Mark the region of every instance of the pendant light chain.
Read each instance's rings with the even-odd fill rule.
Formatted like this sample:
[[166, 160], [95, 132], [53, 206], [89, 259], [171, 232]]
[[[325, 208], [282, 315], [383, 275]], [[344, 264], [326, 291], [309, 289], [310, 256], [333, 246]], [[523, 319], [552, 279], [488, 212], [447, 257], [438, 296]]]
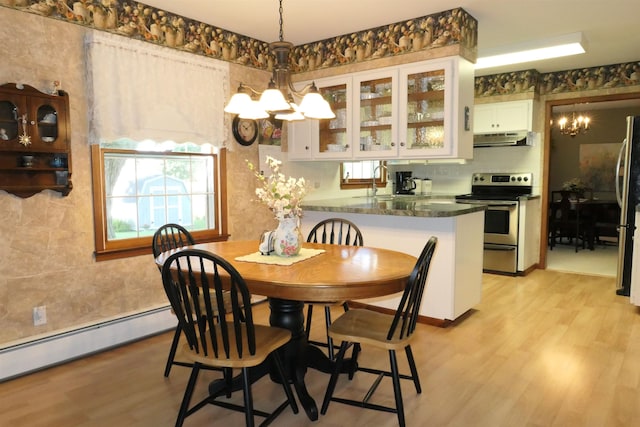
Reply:
[[279, 0], [279, 41], [283, 41], [284, 40], [283, 33], [283, 11], [282, 0]]

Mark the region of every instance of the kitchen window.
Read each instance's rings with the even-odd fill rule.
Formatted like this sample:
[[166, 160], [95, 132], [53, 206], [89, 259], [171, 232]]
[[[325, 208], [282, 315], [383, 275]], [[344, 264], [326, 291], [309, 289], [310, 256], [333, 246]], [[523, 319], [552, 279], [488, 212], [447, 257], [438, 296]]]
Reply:
[[373, 161], [342, 162], [340, 166], [340, 175], [341, 173], [340, 188], [344, 189], [370, 188], [372, 185], [372, 180], [375, 176], [376, 187], [381, 188], [385, 187], [387, 183], [386, 162], [384, 161], [375, 160]]
[[223, 169], [225, 150], [212, 148], [208, 145], [161, 143], [150, 141], [137, 142], [129, 139], [122, 139], [115, 142], [92, 146], [96, 259], [103, 260], [150, 253], [152, 237], [157, 228], [166, 223], [177, 223], [187, 228], [198, 242], [226, 240], [226, 203], [223, 197], [225, 185]]

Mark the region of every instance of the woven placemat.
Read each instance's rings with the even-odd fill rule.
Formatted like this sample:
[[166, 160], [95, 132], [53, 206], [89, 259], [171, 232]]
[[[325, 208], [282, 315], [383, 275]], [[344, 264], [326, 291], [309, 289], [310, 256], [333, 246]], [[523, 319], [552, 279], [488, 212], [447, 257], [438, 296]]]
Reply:
[[274, 254], [270, 255], [262, 255], [259, 251], [246, 255], [234, 258], [237, 261], [250, 262], [285, 266], [309, 259], [326, 251], [322, 249], [301, 248], [299, 254], [289, 257], [281, 257]]

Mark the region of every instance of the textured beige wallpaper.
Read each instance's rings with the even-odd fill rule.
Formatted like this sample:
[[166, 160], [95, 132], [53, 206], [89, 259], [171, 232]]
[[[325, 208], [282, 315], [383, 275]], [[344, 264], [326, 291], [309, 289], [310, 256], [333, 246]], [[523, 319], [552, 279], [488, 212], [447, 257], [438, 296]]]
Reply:
[[[44, 90], [54, 80], [60, 80], [70, 97], [73, 176], [74, 187], [69, 196], [63, 198], [57, 192], [45, 191], [24, 200], [0, 190], [0, 261], [0, 348], [15, 342], [166, 304], [159, 275], [151, 255], [96, 263], [93, 257], [94, 245], [91, 176], [89, 157], [87, 112], [83, 55], [83, 39], [86, 28], [0, 6], [0, 39], [6, 41], [0, 44], [0, 83], [21, 82]], [[245, 157], [257, 163], [257, 144], [247, 148], [235, 143], [229, 133], [228, 171], [229, 175], [229, 229], [232, 239], [256, 238], [263, 229], [275, 226], [268, 211], [252, 200], [255, 184], [245, 165]], [[236, 90], [238, 78], [256, 80], [256, 84], [266, 84], [268, 73], [255, 70], [231, 79], [231, 87]], [[32, 325], [32, 307], [46, 305], [48, 324], [36, 327]], [[232, 73], [243, 68], [232, 66]]]

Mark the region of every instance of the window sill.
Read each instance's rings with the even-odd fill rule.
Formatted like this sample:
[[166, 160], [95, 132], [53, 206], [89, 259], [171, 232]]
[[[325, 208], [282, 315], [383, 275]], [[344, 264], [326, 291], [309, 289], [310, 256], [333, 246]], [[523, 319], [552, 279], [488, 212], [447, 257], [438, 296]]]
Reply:
[[[132, 257], [146, 255], [151, 255], [152, 251], [149, 244], [149, 247], [131, 248], [125, 248], [95, 252], [95, 258], [96, 262], [99, 262]], [[223, 235], [214, 238], [206, 239], [196, 239], [196, 243], [227, 241], [230, 235]]]

